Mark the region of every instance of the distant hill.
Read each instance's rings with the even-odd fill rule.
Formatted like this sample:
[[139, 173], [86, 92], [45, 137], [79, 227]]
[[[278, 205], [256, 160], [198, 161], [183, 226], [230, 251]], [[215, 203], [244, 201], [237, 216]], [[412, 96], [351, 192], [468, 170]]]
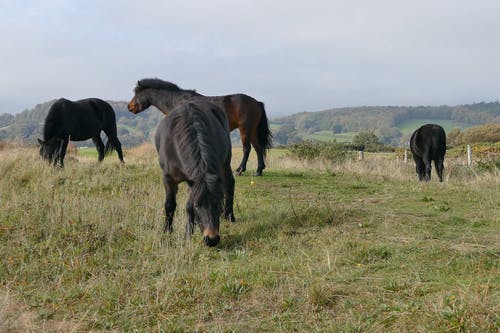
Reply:
[[274, 137], [280, 143], [284, 144], [291, 137], [302, 139], [331, 140], [336, 138], [340, 141], [349, 141], [358, 131], [374, 131], [383, 143], [397, 145], [406, 142], [413, 131], [424, 123], [436, 123], [441, 125], [448, 131], [454, 128], [464, 129], [475, 125], [500, 122], [500, 102], [487, 103], [483, 102], [469, 105], [447, 106], [389, 107], [391, 106], [338, 108], [315, 112], [304, 112], [272, 120]]
[[[392, 107], [387, 106], [373, 107], [361, 107], [339, 108], [315, 112], [305, 112], [270, 120], [274, 138], [276, 144], [285, 144], [301, 139], [350, 141], [357, 132], [371, 130], [386, 144], [399, 145], [407, 141], [408, 137], [414, 129], [423, 124], [432, 122], [440, 124], [448, 131], [454, 128], [462, 129], [480, 124], [491, 123], [500, 123], [500, 102], [495, 102], [455, 106], [438, 106]], [[153, 107], [137, 115], [131, 114], [127, 109], [127, 103], [122, 101], [108, 101], [114, 109], [117, 117], [118, 132], [119, 138], [123, 145], [129, 147], [151, 141], [157, 126], [164, 115]], [[36, 105], [33, 109], [27, 110], [15, 115], [7, 114], [0, 114], [0, 140], [15, 141], [26, 144], [35, 144], [38, 137], [42, 138], [42, 130], [44, 121], [49, 109], [55, 100]], [[231, 137], [234, 144], [240, 144], [238, 131], [233, 131]], [[79, 143], [79, 145], [90, 145], [91, 141]]]

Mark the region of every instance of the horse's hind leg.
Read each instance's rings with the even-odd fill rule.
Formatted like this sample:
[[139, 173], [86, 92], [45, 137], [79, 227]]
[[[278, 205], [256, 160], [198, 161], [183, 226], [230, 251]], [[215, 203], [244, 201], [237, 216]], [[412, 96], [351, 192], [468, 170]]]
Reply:
[[262, 172], [265, 168], [264, 155], [264, 150], [259, 144], [255, 142], [257, 140], [252, 140], [252, 144], [256, 152], [258, 161], [258, 166], [256, 171], [255, 176], [262, 176]]
[[123, 154], [120, 141], [118, 139], [116, 136], [107, 137], [109, 138], [107, 139], [110, 140], [113, 146], [117, 152], [119, 159], [122, 163], [124, 163]]
[[226, 165], [224, 172], [223, 186], [224, 194], [224, 212], [223, 214], [225, 219], [229, 220], [230, 222], [234, 222], [235, 220], [233, 208], [234, 200], [234, 192], [235, 182], [230, 166], [230, 161]]
[[428, 156], [424, 156], [423, 158], [425, 165], [425, 173], [424, 180], [426, 181], [430, 181], [431, 179], [431, 173], [432, 169], [431, 160]]
[[236, 174], [239, 175], [246, 171], [246, 167], [249, 156], [251, 150], [251, 146], [250, 141], [247, 136], [240, 131], [242, 144], [243, 146], [243, 157], [239, 166], [236, 170]]
[[165, 209], [165, 213], [164, 232], [173, 232], [172, 224], [175, 211], [176, 207], [176, 195], [178, 187], [177, 184], [174, 184], [170, 177], [164, 175], [163, 178], [166, 195], [165, 203], [164, 207]]
[[439, 157], [434, 162], [439, 179], [440, 182], [443, 182], [444, 163], [444, 159]]
[[424, 180], [425, 170], [425, 165], [422, 159], [417, 157], [413, 160], [415, 160], [416, 166], [416, 171], [420, 182]]
[[60, 143], [57, 154], [56, 155], [55, 162], [56, 164], [58, 159], [59, 161], [59, 165], [62, 169], [64, 166], [64, 159], [69, 141], [69, 138], [67, 137], [65, 138], [63, 138]]
[[98, 154], [98, 161], [101, 162], [103, 161], [104, 157], [104, 153], [105, 147], [101, 138], [99, 137], [101, 136], [97, 136], [93, 138], [92, 139], [96, 147]]
[[124, 163], [123, 154], [121, 144], [117, 136], [117, 133], [116, 126], [112, 127], [113, 128], [104, 129], [104, 131], [107, 137], [109, 142], [117, 152], [119, 159], [122, 163]]

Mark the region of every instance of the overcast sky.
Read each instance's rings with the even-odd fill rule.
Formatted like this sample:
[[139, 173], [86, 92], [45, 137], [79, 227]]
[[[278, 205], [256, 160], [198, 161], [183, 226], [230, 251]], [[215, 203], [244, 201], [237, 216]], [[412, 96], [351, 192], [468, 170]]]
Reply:
[[157, 77], [173, 82], [186, 89], [195, 89], [204, 95], [220, 95], [243, 92], [264, 102], [269, 116], [274, 117], [304, 111], [317, 111], [333, 107], [371, 105], [453, 105], [500, 99], [500, 0], [345, 0], [244, 0], [178, 1], [144, 0], [139, 1], [97, 0], [84, 1], [66, 0], [0, 0], [0, 112], [16, 113], [42, 102], [61, 97], [72, 99], [95, 97], [112, 100], [130, 100], [136, 80], [147, 77]]

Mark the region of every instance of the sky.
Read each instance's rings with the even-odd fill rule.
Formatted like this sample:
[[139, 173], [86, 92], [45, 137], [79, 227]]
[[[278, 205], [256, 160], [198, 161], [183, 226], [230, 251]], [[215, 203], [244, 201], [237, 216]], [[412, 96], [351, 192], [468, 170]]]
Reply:
[[154, 77], [173, 82], [185, 89], [194, 89], [205, 95], [247, 94], [265, 103], [268, 117], [275, 117], [306, 111], [317, 111], [335, 107], [387, 105], [413, 106], [418, 105], [454, 105], [500, 100], [500, 0], [345, 0], [242, 0], [180, 1], [143, 0], [139, 1], [95, 0], [82, 1], [70, 0], [0, 0], [0, 113], [16, 113], [61, 96], [73, 100], [96, 96], [108, 100], [131, 100], [137, 79]]

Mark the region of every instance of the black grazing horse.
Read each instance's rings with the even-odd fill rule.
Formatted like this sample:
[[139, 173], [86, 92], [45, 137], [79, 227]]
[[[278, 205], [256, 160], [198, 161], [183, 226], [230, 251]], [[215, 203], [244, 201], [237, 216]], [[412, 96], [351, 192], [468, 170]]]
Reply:
[[428, 182], [431, 178], [431, 161], [434, 161], [434, 165], [438, 174], [440, 182], [443, 182], [444, 158], [446, 150], [446, 135], [444, 130], [441, 126], [434, 124], [427, 124], [417, 129], [412, 135], [410, 141], [410, 148], [416, 164], [416, 171], [420, 181], [424, 180]]
[[[75, 102], [63, 98], [56, 101], [50, 109], [46, 118], [43, 130], [44, 140], [37, 139], [40, 145], [40, 154], [43, 158], [53, 162], [55, 166], [59, 162], [60, 167], [64, 166], [64, 158], [69, 140], [74, 141], [82, 141], [91, 138], [96, 146], [98, 153], [98, 160], [102, 161], [105, 155], [109, 153], [112, 149], [116, 149], [121, 162], [124, 162], [121, 145], [117, 137], [116, 117], [114, 111], [110, 105], [104, 101], [96, 98], [83, 99]], [[104, 131], [108, 138], [106, 146], [103, 143], [100, 136], [101, 131]]]
[[168, 114], [171, 109], [186, 102], [188, 100], [196, 100], [200, 99], [209, 101], [217, 105], [224, 110], [227, 116], [230, 132], [238, 127], [243, 147], [243, 157], [239, 166], [235, 172], [239, 175], [246, 170], [246, 166], [252, 144], [256, 152], [258, 160], [258, 167], [255, 175], [260, 176], [265, 166], [264, 162], [267, 150], [272, 146], [272, 136], [269, 128], [266, 114], [264, 104], [245, 94], [236, 94], [221, 96], [204, 96], [193, 90], [185, 90], [172, 83], [158, 79], [143, 79], [138, 82], [134, 90], [135, 94], [134, 98], [129, 102], [128, 107], [129, 111], [135, 114], [143, 111], [153, 104], [156, 107], [164, 114]]
[[214, 104], [204, 101], [190, 101], [172, 110], [160, 123], [155, 134], [155, 143], [159, 158], [166, 194], [164, 231], [172, 232], [172, 223], [176, 205], [176, 195], [179, 183], [185, 181], [190, 189], [186, 207], [188, 218], [186, 226], [186, 232], [188, 236], [192, 235], [195, 223], [199, 225], [206, 245], [211, 246], [217, 245], [220, 239], [219, 232], [219, 221], [222, 209], [221, 202], [225, 196], [224, 211], [224, 217], [232, 222], [235, 220], [233, 212], [234, 180], [230, 167], [231, 155], [231, 144], [227, 119], [224, 111]]

